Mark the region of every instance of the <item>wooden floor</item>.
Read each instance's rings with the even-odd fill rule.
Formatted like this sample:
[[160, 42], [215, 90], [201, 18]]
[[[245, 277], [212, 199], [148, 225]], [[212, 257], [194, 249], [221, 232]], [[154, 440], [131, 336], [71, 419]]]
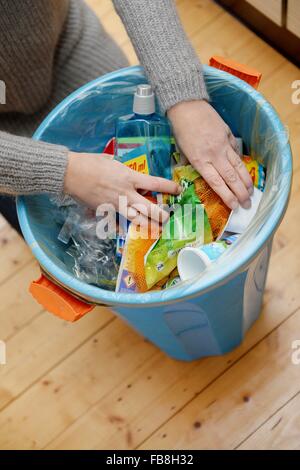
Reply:
[[[300, 78], [300, 71], [251, 32], [210, 0], [178, 0], [178, 8], [187, 32], [204, 63], [213, 54], [225, 55], [258, 68], [264, 74], [260, 90], [273, 104], [289, 128], [294, 156], [294, 175], [293, 192], [288, 211], [275, 240], [262, 315], [239, 348], [223, 357], [209, 358], [191, 363], [182, 363], [171, 360], [135, 333], [109, 311], [99, 308], [74, 325], [64, 323], [42, 310], [27, 293], [28, 283], [38, 275], [38, 268], [28, 249], [18, 236], [2, 221], [0, 232], [0, 338], [7, 343], [7, 365], [0, 367], [0, 449], [161, 449], [165, 448], [262, 449], [300, 448], [300, 366], [291, 364], [292, 342], [300, 338], [300, 247], [299, 243], [300, 213], [300, 107], [291, 103], [291, 82]], [[89, 0], [105, 24], [128, 55], [131, 63], [136, 63], [136, 58], [127, 36], [108, 0]]]

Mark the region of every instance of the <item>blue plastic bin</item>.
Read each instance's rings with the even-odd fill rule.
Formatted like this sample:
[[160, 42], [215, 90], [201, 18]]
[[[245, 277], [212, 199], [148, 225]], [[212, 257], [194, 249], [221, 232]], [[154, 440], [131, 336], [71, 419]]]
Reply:
[[[167, 290], [140, 294], [116, 294], [82, 282], [75, 278], [64, 265], [63, 258], [65, 247], [57, 239], [59, 228], [53, 225], [51, 214], [51, 203], [46, 195], [19, 197], [17, 205], [20, 224], [25, 238], [38, 262], [49, 277], [75, 295], [92, 303], [111, 306], [116, 313], [136, 330], [151, 341], [171, 357], [187, 361], [210, 355], [218, 355], [228, 352], [240, 344], [246, 332], [260, 314], [273, 236], [286, 210], [291, 186], [292, 162], [290, 148], [284, 127], [273, 108], [258, 92], [239, 79], [222, 71], [205, 66], [204, 71], [207, 85], [213, 104], [231, 128], [234, 134], [242, 137], [248, 152], [261, 159], [267, 168], [266, 189], [256, 218], [247, 231], [230, 251], [225, 253], [204, 275], [190, 283], [179, 285]], [[137, 84], [146, 81], [141, 67], [129, 67], [99, 78], [76, 91], [55, 108], [39, 127], [35, 134], [36, 139], [65, 145], [74, 151], [101, 152], [105, 144], [114, 133], [114, 122], [117, 115], [123, 115], [130, 112], [132, 104], [132, 94]]]

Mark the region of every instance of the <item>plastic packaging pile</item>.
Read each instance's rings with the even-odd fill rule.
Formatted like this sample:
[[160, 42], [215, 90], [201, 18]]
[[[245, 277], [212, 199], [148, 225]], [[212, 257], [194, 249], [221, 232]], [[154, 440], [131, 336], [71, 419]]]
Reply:
[[154, 193], [145, 195], [152, 201], [168, 208], [170, 216], [168, 221], [154, 237], [149, 229], [146, 234], [139, 228], [118, 217], [117, 234], [110, 234], [104, 239], [97, 235], [97, 226], [99, 219], [93, 211], [74, 203], [58, 207], [55, 214], [55, 220], [61, 228], [57, 239], [66, 245], [65, 256], [65, 263], [77, 278], [87, 283], [118, 292], [139, 293], [172, 287], [180, 282], [189, 280], [199, 275], [226, 251], [244, 233], [256, 214], [264, 189], [266, 174], [265, 168], [249, 156], [243, 156], [243, 145], [241, 139], [237, 138], [240, 155], [252, 178], [255, 187], [250, 209], [244, 209], [240, 206], [235, 211], [231, 211], [194, 168], [180, 156], [167, 119], [155, 113], [155, 100], [150, 85], [139, 85], [134, 97], [133, 114], [119, 118], [116, 123], [116, 133], [105, 147], [104, 153], [113, 154], [115, 159], [139, 172], [171, 179], [180, 184], [183, 189], [179, 196], [162, 195]]
[[116, 256], [116, 240], [110, 238], [100, 239], [97, 236], [97, 226], [99, 220], [94, 211], [80, 205], [75, 204], [58, 208], [55, 214], [55, 221], [60, 226], [63, 219], [64, 222], [58, 236], [58, 240], [67, 246], [65, 253], [65, 263], [78, 279], [90, 284], [94, 284], [102, 288], [109, 290], [115, 290], [115, 287], [119, 269], [119, 260]]

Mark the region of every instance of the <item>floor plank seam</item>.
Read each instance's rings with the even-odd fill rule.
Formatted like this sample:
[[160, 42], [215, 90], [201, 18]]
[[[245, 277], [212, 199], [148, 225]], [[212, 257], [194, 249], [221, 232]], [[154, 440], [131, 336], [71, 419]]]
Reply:
[[300, 310], [299, 306], [282, 321], [265, 335], [257, 342], [251, 347], [247, 351], [234, 361], [222, 372], [205, 386], [199, 393], [186, 402], [183, 406], [179, 408], [166, 420], [152, 432], [150, 433], [148, 437], [142, 440], [143, 441], [133, 448], [137, 450], [155, 434], [166, 424], [182, 411], [200, 395], [219, 379], [220, 379], [234, 366], [246, 356], [275, 331], [281, 327], [281, 326]]
[[7, 343], [9, 341], [15, 336], [21, 332], [27, 327], [41, 315], [44, 314], [48, 314], [50, 313], [42, 309], [40, 311], [36, 313], [33, 317], [26, 322], [18, 329], [14, 332], [7, 336], [8, 337], [0, 338], [3, 340]]
[[189, 34], [188, 35], [189, 39], [191, 39], [198, 35], [201, 30], [201, 32], [204, 31], [208, 27], [215, 22], [216, 18], [217, 19], [225, 13], [222, 11], [221, 10], [218, 14], [204, 23], [203, 24], [200, 28], [194, 31], [193, 33]]
[[[58, 438], [71, 426], [72, 426], [78, 421], [85, 415], [90, 412], [99, 405], [99, 403], [110, 395], [111, 395], [111, 390], [107, 391], [102, 397], [90, 406], [74, 420], [70, 426], [67, 426], [61, 431], [52, 439], [48, 442], [42, 448], [44, 451], [48, 447]], [[115, 384], [114, 383], [114, 388], [116, 388], [121, 385], [124, 381], [124, 379], [123, 379]], [[150, 361], [154, 356], [158, 354], [158, 350], [155, 350], [148, 360]], [[137, 370], [145, 365], [141, 363], [141, 366], [136, 366], [138, 367], [134, 370]], [[133, 375], [134, 371], [132, 371]]]
[[35, 259], [30, 259], [21, 266], [14, 272], [9, 275], [2, 281], [0, 281], [0, 287], [2, 287], [5, 283], [9, 281], [14, 277], [16, 276], [31, 264], [33, 265], [37, 262], [36, 261]]
[[75, 351], [81, 347], [87, 342], [89, 341], [103, 329], [116, 319], [115, 318], [111, 318], [100, 327], [91, 334], [84, 340], [81, 342], [67, 354], [49, 368], [45, 371], [37, 378], [26, 387], [19, 393], [15, 396], [7, 403], [2, 407], [0, 407], [0, 413], [5, 409], [10, 406], [24, 394], [26, 393], [44, 377], [54, 370], [56, 368], [63, 362], [71, 356]]
[[291, 397], [288, 400], [266, 419], [254, 430], [234, 448], [234, 450], [238, 450], [241, 445], [247, 441], [251, 437], [263, 426], [269, 421], [279, 412], [284, 408], [292, 401], [298, 396], [300, 395], [300, 388], [298, 392], [297, 392]]

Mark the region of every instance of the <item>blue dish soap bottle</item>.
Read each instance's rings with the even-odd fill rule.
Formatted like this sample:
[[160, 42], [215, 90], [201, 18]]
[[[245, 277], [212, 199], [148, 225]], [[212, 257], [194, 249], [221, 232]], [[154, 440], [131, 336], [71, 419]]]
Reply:
[[133, 150], [142, 147], [140, 152], [146, 154], [149, 167], [149, 174], [155, 176], [159, 176], [171, 179], [171, 129], [168, 119], [163, 116], [156, 113], [155, 100], [155, 96], [151, 86], [148, 84], [142, 84], [137, 86], [134, 96], [133, 103], [133, 113], [129, 115], [118, 118], [116, 125], [116, 135], [115, 158], [120, 161], [125, 160], [128, 153]]

